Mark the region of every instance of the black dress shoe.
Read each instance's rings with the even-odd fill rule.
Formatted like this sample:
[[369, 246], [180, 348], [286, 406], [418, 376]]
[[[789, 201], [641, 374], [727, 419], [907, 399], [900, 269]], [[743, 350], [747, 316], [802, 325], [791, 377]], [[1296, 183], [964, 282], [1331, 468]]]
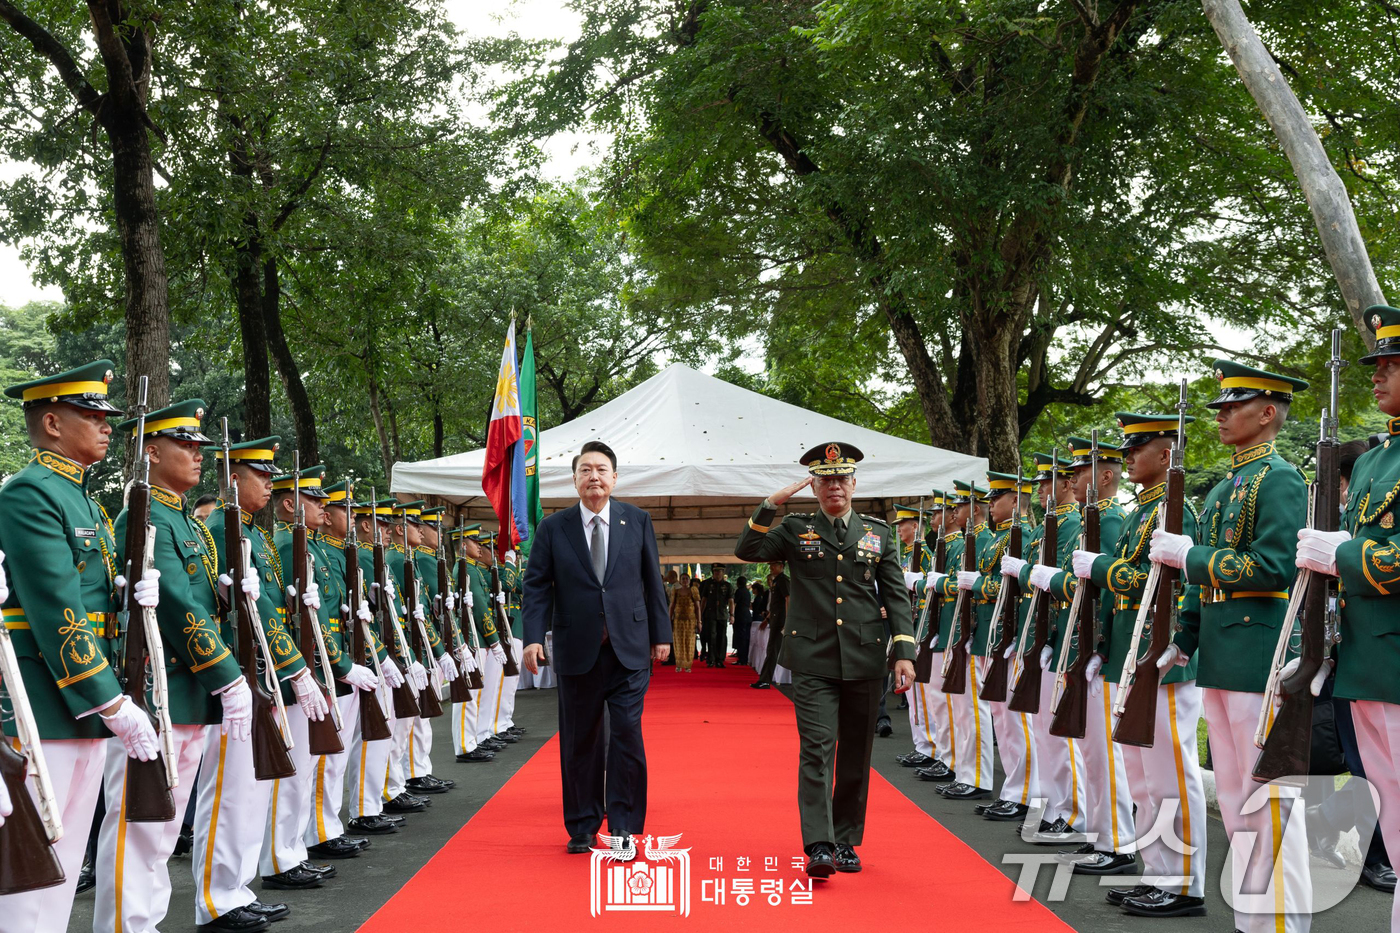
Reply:
[[905, 767], [919, 768], [931, 766], [935, 760], [931, 757], [918, 752], [912, 752], [905, 756], [901, 756], [897, 759], [900, 764]]
[[1093, 854], [1097, 851], [1092, 843], [1086, 841], [1078, 846], [1072, 848], [1060, 850], [1055, 856], [1058, 861], [1068, 864], [1072, 864], [1080, 860], [1085, 857]]
[[264, 888], [295, 890], [312, 888], [321, 886], [324, 882], [324, 877], [317, 872], [306, 870], [302, 865], [297, 865], [286, 871], [273, 875], [261, 877]]
[[352, 846], [359, 850], [363, 850], [368, 849], [371, 845], [370, 839], [346, 835], [342, 835], [336, 838], [339, 841]]
[[479, 747], [470, 752], [463, 754], [458, 754], [455, 759], [458, 763], [479, 762], [486, 762], [494, 759], [495, 752]]
[[1006, 801], [1002, 801], [985, 810], [982, 815], [984, 819], [1001, 822], [1022, 822], [1029, 811], [1028, 805]]
[[300, 867], [319, 875], [325, 880], [333, 878], [338, 874], [338, 870], [334, 866], [326, 865], [320, 865], [313, 863], [308, 860], [300, 863]]
[[877, 734], [881, 737], [887, 737], [891, 736], [893, 731], [891, 721], [887, 718], [880, 718], [876, 724], [876, 728]]
[[493, 738], [486, 738], [488, 739], [478, 742], [478, 748], [484, 748], [489, 751], [494, 752], [498, 752], [502, 750], [506, 747], [507, 743]]
[[1134, 871], [1137, 866], [1135, 856], [1130, 853], [1112, 853], [1096, 852], [1073, 862], [1073, 873], [1098, 876], [1121, 874]]
[[1157, 890], [1152, 885], [1140, 884], [1130, 888], [1112, 888], [1107, 891], [1105, 899], [1111, 905], [1118, 906], [1128, 897], [1141, 897]]
[[916, 775], [923, 781], [942, 783], [950, 782], [955, 776], [954, 772], [940, 761], [935, 760], [931, 766], [916, 769]]
[[309, 846], [307, 850], [309, 855], [319, 858], [332, 859], [345, 859], [359, 857], [362, 847], [350, 842], [344, 837], [339, 837]]
[[405, 787], [416, 795], [419, 794], [447, 794], [448, 788], [435, 783], [430, 782], [425, 778], [415, 778], [405, 781]]
[[1126, 912], [1136, 916], [1157, 917], [1203, 916], [1207, 913], [1204, 898], [1187, 896], [1154, 889], [1143, 896], [1126, 898], [1118, 905]]
[[1015, 827], [1015, 834], [1018, 840], [1035, 844], [1033, 840], [1037, 836], [1041, 834], [1048, 833], [1053, 829], [1054, 824], [1047, 820], [1041, 819], [1037, 828], [1030, 831], [1030, 839], [1026, 835], [1026, 828], [1023, 821]]
[[1395, 893], [1397, 877], [1392, 867], [1388, 865], [1381, 864], [1376, 866], [1364, 865], [1360, 879], [1362, 883], [1377, 890], [1387, 893]]
[[205, 924], [197, 926], [199, 933], [260, 933], [269, 929], [272, 921], [247, 907], [238, 907]]
[[808, 847], [808, 860], [805, 869], [807, 875], [814, 878], [827, 878], [836, 871], [835, 864], [834, 848], [828, 842], [814, 843]]
[[578, 834], [570, 838], [566, 846], [566, 851], [571, 854], [580, 854], [590, 852], [594, 838], [593, 834]]
[[749, 684], [751, 687], [757, 689], [769, 689], [771, 686], [771, 682], [760, 681]]
[[523, 736], [528, 730], [525, 728], [518, 725], [512, 725], [506, 730], [509, 732], [518, 736]]
[[833, 860], [836, 871], [844, 873], [855, 873], [861, 871], [861, 862], [859, 857], [852, 846], [839, 842], [835, 847]]
[[1059, 818], [1053, 822], [1049, 828], [1036, 833], [1031, 841], [1037, 845], [1058, 845], [1080, 841], [1081, 837], [1064, 818]]
[[942, 794], [945, 799], [962, 800], [973, 800], [989, 798], [992, 794], [991, 790], [967, 784], [959, 784], [951, 787]]
[[377, 815], [353, 818], [347, 822], [347, 828], [357, 833], [363, 833], [369, 835], [379, 835], [396, 833], [398, 829], [397, 824], [393, 821]]
[[85, 859], [80, 869], [75, 893], [79, 894], [94, 888], [96, 883], [95, 876], [95, 871], [91, 861]]
[[519, 741], [518, 737], [505, 732], [494, 734], [491, 738], [507, 744], [515, 744]]
[[245, 908], [252, 911], [272, 922], [282, 921], [291, 915], [290, 907], [284, 903], [265, 903], [256, 900], [250, 904]]
[[406, 816], [388, 813], [381, 813], [382, 818], [389, 821], [396, 826], [402, 826], [406, 821]]
[[185, 855], [191, 852], [193, 847], [193, 841], [192, 828], [183, 825], [174, 848], [172, 852], [172, 856], [180, 856]]
[[427, 808], [426, 801], [404, 792], [384, 804], [384, 811], [392, 813], [400, 813], [421, 812]]

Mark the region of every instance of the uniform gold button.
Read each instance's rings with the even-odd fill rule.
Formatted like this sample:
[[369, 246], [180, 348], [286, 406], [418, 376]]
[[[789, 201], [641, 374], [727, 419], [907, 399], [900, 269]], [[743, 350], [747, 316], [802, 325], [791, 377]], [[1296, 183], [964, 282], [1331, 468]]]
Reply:
[[81, 573], [85, 570], [86, 566], [86, 561], [79, 561], [76, 567], [77, 571]]
[[843, 581], [843, 577], [839, 574], [836, 578], [836, 582], [838, 582], [838, 583]]
[[838, 561], [839, 561], [844, 559], [844, 555], [838, 553], [837, 557]]
[[796, 630], [792, 630], [790, 633], [790, 634], [795, 635], [797, 634]]
[[843, 624], [843, 620], [838, 618], [835, 623], [839, 626]]
[[840, 604], [844, 601], [841, 597], [837, 597], [836, 600], [837, 603]]
[[1243, 616], [1243, 621], [1247, 623], [1250, 622], [1250, 616]]

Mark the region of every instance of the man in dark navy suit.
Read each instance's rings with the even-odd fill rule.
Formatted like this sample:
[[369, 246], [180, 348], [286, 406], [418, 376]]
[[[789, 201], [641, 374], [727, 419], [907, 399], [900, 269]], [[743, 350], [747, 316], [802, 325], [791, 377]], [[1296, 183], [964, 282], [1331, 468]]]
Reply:
[[[623, 837], [643, 832], [646, 808], [646, 765], [640, 722], [653, 659], [665, 662], [673, 636], [651, 516], [641, 509], [610, 499], [617, 477], [616, 454], [604, 443], [590, 440], [573, 460], [574, 483], [581, 502], [545, 518], [536, 530], [523, 584], [524, 664], [533, 673], [538, 673], [547, 625], [553, 628], [553, 666], [558, 682], [559, 726], [564, 819], [569, 836], [568, 852], [589, 852], [606, 810], [610, 835]], [[610, 716], [607, 743], [603, 741], [604, 704]]]

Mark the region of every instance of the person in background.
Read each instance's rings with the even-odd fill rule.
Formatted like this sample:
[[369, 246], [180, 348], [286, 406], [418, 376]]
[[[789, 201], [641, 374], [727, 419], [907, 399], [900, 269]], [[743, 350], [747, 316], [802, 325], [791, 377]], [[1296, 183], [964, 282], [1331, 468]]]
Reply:
[[193, 510], [194, 517], [200, 521], [206, 521], [216, 506], [218, 501], [218, 497], [212, 494], [206, 494], [199, 497], [196, 501]]
[[707, 666], [714, 668], [724, 668], [729, 645], [728, 628], [734, 616], [735, 586], [726, 579], [727, 575], [725, 566], [716, 562], [711, 568], [711, 577], [700, 585], [701, 606], [700, 610], [705, 629], [704, 644], [707, 650], [705, 655]]
[[734, 599], [733, 636], [733, 645], [736, 664], [745, 664], [747, 659], [752, 618], [752, 596], [746, 576], [741, 574], [737, 579]]
[[700, 600], [698, 588], [692, 584], [689, 573], [681, 573], [677, 583], [671, 587], [669, 606], [672, 624], [674, 645], [677, 654], [676, 667], [679, 672], [691, 672], [696, 646], [696, 628]]
[[[756, 580], [750, 585], [753, 594], [751, 612], [753, 620], [759, 622], [761, 627], [766, 618], [769, 600], [769, 594], [762, 581]], [[747, 656], [752, 650], [751, 643], [746, 641], [745, 662], [748, 663]], [[762, 664], [755, 664], [751, 666], [758, 667]], [[750, 634], [753, 628], [750, 624]]]
[[770, 562], [768, 611], [760, 627], [768, 629], [769, 639], [764, 660], [759, 672], [759, 679], [749, 686], [756, 689], [769, 689], [775, 674], [777, 660], [781, 647], [786, 620], [787, 602], [790, 590], [790, 580], [784, 573], [785, 565], [783, 561]]

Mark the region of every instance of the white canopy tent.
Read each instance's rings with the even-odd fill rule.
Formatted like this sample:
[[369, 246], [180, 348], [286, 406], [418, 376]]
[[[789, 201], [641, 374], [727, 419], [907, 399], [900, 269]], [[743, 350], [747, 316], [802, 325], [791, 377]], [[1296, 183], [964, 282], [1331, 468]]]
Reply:
[[[763, 497], [805, 475], [797, 459], [814, 445], [834, 441], [854, 445], [865, 454], [857, 473], [856, 510], [888, 519], [895, 501], [913, 501], [935, 489], [950, 488], [954, 480], [985, 482], [986, 460], [893, 437], [763, 396], [676, 363], [635, 388], [582, 417], [543, 432], [539, 438], [540, 497], [546, 513], [576, 502], [570, 463], [585, 441], [602, 440], [615, 450], [619, 463], [615, 496], [652, 513], [663, 561], [669, 564], [732, 558], [733, 544], [748, 516]], [[462, 507], [461, 520], [494, 522], [494, 514], [481, 489], [484, 449], [439, 458], [395, 464], [390, 487], [394, 493], [427, 496]], [[811, 511], [816, 501], [806, 489], [788, 504], [793, 511]]]

